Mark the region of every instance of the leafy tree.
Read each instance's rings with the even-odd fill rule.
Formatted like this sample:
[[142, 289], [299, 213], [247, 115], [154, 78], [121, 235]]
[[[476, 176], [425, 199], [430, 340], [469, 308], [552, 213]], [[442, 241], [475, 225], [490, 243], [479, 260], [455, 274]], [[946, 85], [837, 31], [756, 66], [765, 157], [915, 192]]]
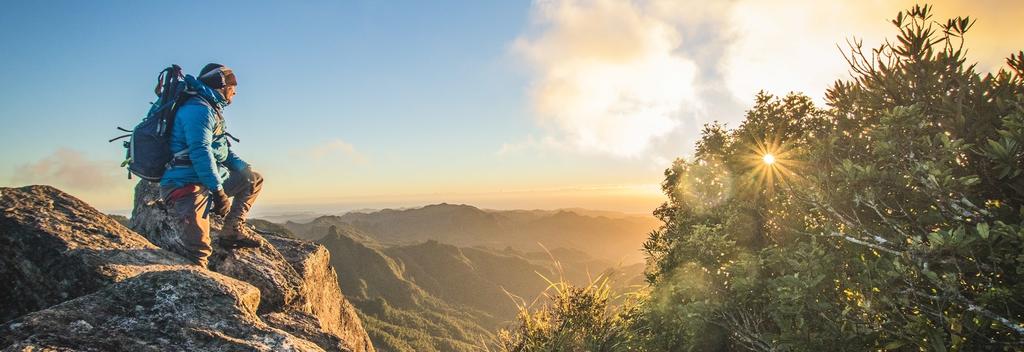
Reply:
[[[670, 318], [698, 320], [676, 325], [684, 331], [666, 331], [663, 348], [676, 347], [672, 336], [689, 336], [683, 346], [701, 349], [706, 345], [757, 350], [847, 348], [854, 350], [908, 346], [932, 350], [992, 348], [1011, 348], [1024, 342], [1022, 291], [1022, 162], [1022, 62], [1020, 52], [1007, 60], [1011, 70], [982, 76], [964, 62], [963, 37], [974, 22], [968, 18], [954, 18], [944, 24], [932, 23], [929, 6], [914, 6], [891, 21], [900, 30], [896, 40], [866, 53], [854, 42], [847, 57], [854, 75], [853, 80], [837, 82], [827, 93], [828, 110], [816, 110], [805, 96], [791, 95], [781, 99], [761, 94], [741, 126], [732, 131], [718, 125], [706, 126], [694, 160], [679, 160], [667, 172], [663, 187], [670, 200], [655, 212], [666, 224], [644, 245], [652, 260], [648, 278], [655, 289], [653, 303], [648, 317], [658, 323]], [[774, 164], [765, 162], [772, 153]]]
[[[958, 17], [942, 23], [933, 21], [930, 6], [913, 6], [891, 20], [898, 32], [895, 40], [869, 50], [854, 41], [845, 55], [853, 78], [835, 83], [826, 93], [827, 107], [815, 107], [810, 99], [797, 93], [782, 98], [760, 93], [742, 124], [732, 130], [718, 123], [705, 126], [693, 159], [677, 159], [666, 172], [662, 187], [669, 199], [653, 213], [664, 223], [643, 246], [648, 256], [647, 278], [650, 286], [638, 294], [639, 303], [614, 314], [586, 314], [588, 305], [556, 305], [536, 315], [552, 322], [587, 315], [585, 331], [614, 323], [616, 335], [599, 334], [625, 350], [647, 351], [922, 350], [1020, 350], [1024, 344], [1024, 183], [1024, 51], [1009, 56], [1007, 68], [993, 74], [979, 74], [965, 56], [964, 40], [974, 21]], [[526, 341], [549, 341], [563, 331], [556, 329], [531, 330], [512, 337], [512, 345]], [[528, 327], [532, 317], [521, 317], [521, 329]]]
[[1020, 129], [1024, 88], [1020, 52], [1008, 59], [1010, 70], [982, 76], [964, 62], [963, 38], [974, 22], [968, 18], [954, 18], [943, 24], [932, 23], [929, 6], [916, 6], [891, 21], [900, 31], [896, 44], [887, 44], [873, 51], [878, 55], [869, 60], [856, 45], [847, 57], [855, 74], [853, 82], [839, 82], [827, 93], [835, 129], [811, 158], [813, 192], [802, 192], [806, 203], [813, 206], [828, 219], [823, 233], [863, 249], [859, 260], [844, 261], [855, 271], [846, 284], [862, 322], [879, 331], [879, 342], [891, 347], [910, 345], [937, 350], [1020, 346], [1024, 341], [1024, 303], [1014, 297], [1022, 297], [1022, 222], [1024, 187]]

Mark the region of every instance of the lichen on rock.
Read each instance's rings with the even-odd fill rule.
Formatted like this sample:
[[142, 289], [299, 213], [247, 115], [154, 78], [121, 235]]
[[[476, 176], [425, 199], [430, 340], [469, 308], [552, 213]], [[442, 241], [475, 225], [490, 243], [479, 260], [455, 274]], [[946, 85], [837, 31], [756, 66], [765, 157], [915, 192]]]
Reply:
[[7, 321], [21, 315], [90, 293], [108, 285], [148, 271], [166, 269], [171, 266], [188, 264], [183, 258], [160, 248], [81, 201], [54, 188], [46, 186], [31, 186], [20, 188], [0, 188], [0, 278], [6, 287], [0, 291], [0, 321]]
[[158, 199], [155, 185], [142, 180], [136, 188], [136, 206], [130, 223], [141, 235], [71, 196], [47, 185], [0, 189], [0, 278], [12, 284], [0, 288], [0, 298], [6, 302], [1, 312], [0, 349], [15, 351], [80, 351], [130, 350], [149, 351], [178, 350], [193, 351], [374, 351], [354, 309], [339, 291], [334, 270], [329, 264], [329, 251], [314, 243], [268, 235], [262, 248], [228, 251], [216, 247], [209, 271], [190, 264], [174, 252], [180, 252], [175, 225]]

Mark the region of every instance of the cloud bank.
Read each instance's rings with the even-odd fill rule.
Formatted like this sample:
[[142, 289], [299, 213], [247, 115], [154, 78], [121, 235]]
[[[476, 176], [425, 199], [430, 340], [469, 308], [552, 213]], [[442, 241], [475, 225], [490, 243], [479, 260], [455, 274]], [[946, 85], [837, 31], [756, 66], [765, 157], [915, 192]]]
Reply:
[[307, 155], [315, 159], [322, 159], [334, 155], [341, 155], [357, 163], [364, 163], [367, 161], [366, 157], [359, 152], [353, 145], [341, 139], [337, 138], [314, 146], [307, 151]]
[[[513, 42], [513, 52], [532, 68], [533, 80], [528, 92], [539, 122], [550, 135], [504, 146], [501, 153], [554, 145], [547, 140], [578, 151], [622, 157], [681, 155], [680, 144], [670, 141], [686, 141], [689, 150], [703, 123], [715, 120], [736, 124], [759, 90], [779, 95], [800, 91], [822, 103], [825, 89], [838, 79], [848, 78], [848, 68], [840, 53], [850, 38], [862, 39], [867, 47], [876, 46], [897, 33], [888, 21], [899, 11], [914, 5], [915, 1], [829, 1], [790, 0], [770, 1], [743, 0], [725, 1], [657, 0], [618, 1], [606, 0], [550, 0], [535, 2], [531, 26]], [[978, 62], [980, 70], [997, 70], [1006, 56], [1024, 46], [1024, 31], [1017, 30], [1017, 21], [1024, 16], [1024, 2], [976, 1], [933, 1], [936, 22], [955, 16], [971, 16], [979, 22], [967, 35], [968, 58]]]
[[70, 148], [60, 148], [51, 154], [35, 162], [21, 165], [15, 168], [11, 180], [14, 185], [41, 184], [46, 184], [77, 191], [103, 191], [121, 185], [120, 179], [127, 179], [124, 169], [118, 167], [117, 161], [101, 161], [89, 159], [84, 153]]
[[531, 89], [534, 107], [542, 123], [556, 130], [561, 135], [560, 142], [584, 151], [594, 151], [625, 157], [636, 156], [648, 147], [652, 139], [665, 135], [680, 125], [680, 115], [698, 108], [694, 85], [698, 66], [691, 60], [675, 53], [680, 44], [681, 36], [673, 26], [629, 2], [603, 0], [586, 3], [564, 1], [537, 4], [537, 21], [542, 28], [539, 33], [519, 38], [514, 44], [514, 50], [531, 64], [538, 76]]

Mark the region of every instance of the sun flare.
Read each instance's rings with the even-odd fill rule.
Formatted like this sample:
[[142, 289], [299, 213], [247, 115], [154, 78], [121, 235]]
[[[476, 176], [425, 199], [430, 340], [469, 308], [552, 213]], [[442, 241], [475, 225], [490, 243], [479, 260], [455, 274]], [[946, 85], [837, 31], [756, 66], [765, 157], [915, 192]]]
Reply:
[[751, 173], [753, 185], [770, 192], [777, 186], [781, 184], [787, 184], [799, 177], [793, 170], [799, 167], [799, 162], [796, 160], [792, 146], [782, 142], [780, 138], [773, 136], [765, 136], [767, 137], [753, 138], [747, 163]]

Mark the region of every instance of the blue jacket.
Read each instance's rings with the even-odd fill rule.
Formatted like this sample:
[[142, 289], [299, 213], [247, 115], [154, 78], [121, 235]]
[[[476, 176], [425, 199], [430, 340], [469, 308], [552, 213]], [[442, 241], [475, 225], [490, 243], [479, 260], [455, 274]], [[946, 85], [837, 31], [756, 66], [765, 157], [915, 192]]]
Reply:
[[167, 170], [159, 183], [163, 186], [181, 187], [190, 184], [201, 184], [213, 191], [221, 190], [223, 181], [227, 178], [229, 171], [238, 171], [250, 166], [230, 150], [224, 121], [220, 113], [228, 103], [221, 94], [188, 74], [184, 80], [196, 94], [179, 107], [175, 117], [170, 139], [170, 149], [175, 155], [186, 154], [192, 165], [177, 165]]

